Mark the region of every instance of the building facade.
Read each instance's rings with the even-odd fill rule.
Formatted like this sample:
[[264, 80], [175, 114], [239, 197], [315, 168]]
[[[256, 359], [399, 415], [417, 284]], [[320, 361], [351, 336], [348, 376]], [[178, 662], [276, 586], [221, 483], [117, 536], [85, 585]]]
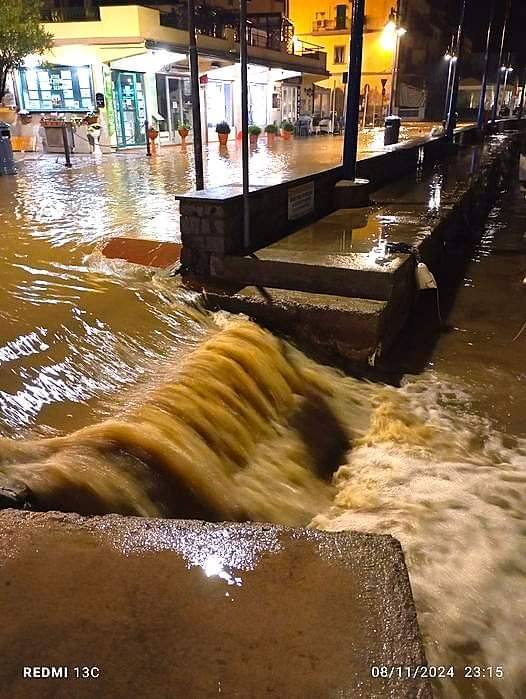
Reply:
[[[44, 17], [45, 29], [54, 35], [54, 47], [39, 60], [31, 56], [16, 74], [15, 85], [20, 109], [35, 115], [57, 114], [82, 115], [97, 110], [102, 128], [101, 143], [118, 148], [142, 146], [146, 141], [145, 122], [159, 129], [162, 142], [180, 144], [179, 126], [192, 123], [192, 98], [189, 76], [185, 2], [157, 6], [87, 3], [81, 8], [61, 1], [49, 0]], [[303, 78], [314, 82], [327, 76], [325, 54], [297, 51], [293, 43], [293, 29], [289, 20], [280, 12], [251, 12], [249, 30], [249, 100], [250, 122], [259, 126], [297, 119], [299, 104], [299, 86]], [[216, 124], [226, 120], [235, 134], [241, 127], [238, 11], [218, 5], [201, 5], [197, 17], [201, 110], [204, 143], [217, 139]]]

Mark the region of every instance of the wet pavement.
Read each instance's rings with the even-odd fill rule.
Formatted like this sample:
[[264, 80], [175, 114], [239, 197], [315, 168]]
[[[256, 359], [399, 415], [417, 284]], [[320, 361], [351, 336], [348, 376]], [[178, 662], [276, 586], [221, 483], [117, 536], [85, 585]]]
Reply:
[[[526, 333], [516, 337], [523, 324], [526, 263], [524, 244], [526, 205], [523, 194], [513, 187], [498, 203], [483, 230], [482, 244], [474, 251], [452, 250], [448, 262], [452, 276], [439, 281], [446, 328], [440, 331], [434, 296], [415, 321], [426, 332], [413, 334], [397, 370], [405, 376], [400, 389], [333, 374], [328, 384], [350, 426], [359, 423], [361, 413], [353, 412], [356, 397], [366, 392], [377, 409], [368, 434], [356, 440], [337, 476], [333, 507], [320, 510], [312, 525], [326, 529], [389, 533], [402, 541], [430, 663], [456, 665], [456, 680], [435, 686], [439, 697], [522, 699], [526, 694], [523, 649], [526, 643], [524, 619], [526, 570], [525, 565], [526, 457], [524, 348]], [[135, 269], [104, 261], [97, 252], [110, 235], [175, 239], [173, 194], [192, 187], [187, 163], [192, 154], [169, 148], [149, 162], [140, 153], [80, 160], [69, 173], [54, 157], [27, 157], [17, 178], [0, 177], [0, 266], [3, 282], [0, 292], [0, 426], [5, 436], [63, 433], [114, 414], [129, 397], [142, 398], [141, 388], [162, 376], [161, 368], [172, 359], [174, 365], [209, 334], [207, 323], [194, 307], [183, 304], [181, 288]], [[207, 181], [236, 181], [240, 169], [230, 155], [210, 162]], [[268, 158], [262, 145], [253, 162], [293, 169], [291, 154], [279, 145], [274, 160]], [[336, 139], [326, 139], [327, 151], [313, 154], [306, 166], [337, 164]], [[503, 667], [504, 678], [465, 678], [465, 666]], [[317, 364], [309, 373], [326, 378], [326, 369]], [[441, 190], [439, 181], [432, 196], [437, 203]], [[260, 497], [273, 497], [269, 486]]]
[[[73, 157], [73, 168], [67, 171], [60, 157], [40, 154], [19, 155], [19, 175], [0, 178], [0, 269], [3, 281], [0, 291], [0, 430], [7, 435], [33, 428], [45, 433], [50, 430], [68, 431], [109, 413], [106, 398], [133, 384], [148, 371], [149, 362], [164, 354], [167, 343], [175, 352], [190, 347], [204, 334], [181, 304], [175, 315], [168, 305], [172, 300], [145, 283], [145, 274], [102, 259], [99, 251], [113, 237], [146, 238], [179, 243], [179, 220], [174, 195], [193, 189], [193, 153], [191, 147], [166, 147], [150, 159], [138, 151], [93, 157]], [[320, 136], [283, 142], [279, 139], [269, 148], [263, 138], [251, 154], [252, 179], [273, 183], [336, 165], [341, 161], [342, 137]], [[205, 154], [205, 178], [208, 185], [240, 182], [240, 143], [232, 141], [225, 150], [212, 143]], [[371, 129], [361, 132], [362, 157], [382, 147], [383, 129]], [[402, 128], [402, 139], [429, 133], [431, 124]]]
[[[130, 697], [285, 697], [292, 699], [344, 696], [354, 699], [432, 697], [426, 681], [373, 677], [373, 666], [396, 664], [415, 667], [425, 662], [401, 548], [391, 537], [335, 534], [251, 524], [213, 525], [186, 521], [150, 520], [146, 529], [141, 519], [112, 517], [86, 519], [73, 516], [2, 513], [0, 526], [9, 539], [9, 546], [0, 545], [0, 611], [4, 620], [1, 640], [0, 695], [13, 699], [49, 696], [124, 699]], [[23, 679], [23, 667], [68, 667], [67, 679]], [[79, 667], [89, 668], [88, 675], [77, 677]]]

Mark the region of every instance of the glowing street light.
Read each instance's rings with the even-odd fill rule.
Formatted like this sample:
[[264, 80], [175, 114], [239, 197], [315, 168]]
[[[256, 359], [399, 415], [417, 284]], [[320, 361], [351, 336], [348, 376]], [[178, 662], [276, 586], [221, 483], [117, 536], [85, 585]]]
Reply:
[[384, 29], [383, 36], [383, 41], [384, 45], [389, 44], [391, 48], [394, 48], [394, 57], [393, 64], [389, 110], [391, 116], [395, 107], [396, 96], [398, 85], [399, 62], [400, 46], [400, 39], [408, 32], [405, 28], [401, 26], [400, 0], [397, 3], [397, 8], [391, 8], [388, 21]]

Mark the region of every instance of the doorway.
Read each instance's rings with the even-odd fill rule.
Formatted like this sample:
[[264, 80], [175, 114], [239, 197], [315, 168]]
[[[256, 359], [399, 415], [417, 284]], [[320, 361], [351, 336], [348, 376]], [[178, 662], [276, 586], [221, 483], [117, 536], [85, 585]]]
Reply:
[[145, 121], [147, 117], [144, 93], [143, 74], [141, 73], [112, 70], [112, 80], [117, 140], [117, 147], [128, 147], [146, 145]]

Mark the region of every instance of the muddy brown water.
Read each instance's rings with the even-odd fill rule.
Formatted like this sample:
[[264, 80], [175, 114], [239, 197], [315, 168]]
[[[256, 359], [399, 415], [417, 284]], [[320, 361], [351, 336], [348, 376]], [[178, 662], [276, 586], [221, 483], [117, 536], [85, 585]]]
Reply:
[[[169, 174], [185, 170], [181, 163], [160, 162], [145, 166], [143, 159], [133, 157], [119, 161], [86, 162], [68, 174], [53, 159], [27, 161], [17, 178], [0, 178], [0, 260], [3, 284], [0, 293], [0, 409], [2, 476], [26, 483], [47, 507], [173, 516], [181, 507], [178, 488], [195, 495], [198, 505], [216, 517], [258, 519], [338, 530], [350, 529], [394, 534], [404, 547], [430, 664], [455, 665], [456, 679], [435, 687], [444, 697], [525, 697], [526, 681], [522, 650], [526, 642], [526, 506], [525, 334], [512, 341], [526, 319], [525, 200], [519, 190], [502, 195], [462, 278], [447, 325], [420, 374], [406, 373], [399, 387], [364, 381], [318, 363], [249, 322], [207, 312], [173, 280], [125, 265], [104, 262], [97, 251], [109, 234], [137, 235], [143, 228], [154, 238], [168, 221], [172, 194]], [[352, 442], [333, 480], [325, 478], [297, 416], [314, 398], [325, 403]], [[503, 678], [464, 679], [465, 666], [502, 668]]]

